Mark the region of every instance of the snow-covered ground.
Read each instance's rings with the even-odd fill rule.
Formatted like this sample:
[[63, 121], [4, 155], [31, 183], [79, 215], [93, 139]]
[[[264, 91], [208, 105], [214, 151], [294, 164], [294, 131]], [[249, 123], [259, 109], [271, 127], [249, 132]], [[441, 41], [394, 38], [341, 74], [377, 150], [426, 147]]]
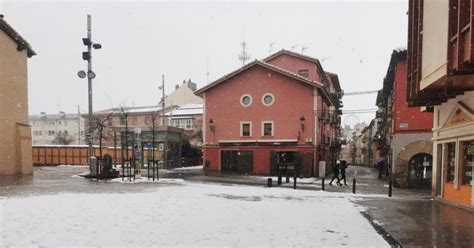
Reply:
[[93, 194], [60, 194], [19, 198], [0, 198], [0, 247], [11, 246], [106, 246], [110, 247], [123, 246], [207, 247], [211, 246], [240, 247], [333, 247], [341, 246], [354, 247], [389, 247], [360, 213], [362, 209], [351, 201], [352, 196], [342, 193], [247, 186], [192, 183], [177, 180], [169, 183], [163, 182], [157, 184], [156, 190], [141, 193]]

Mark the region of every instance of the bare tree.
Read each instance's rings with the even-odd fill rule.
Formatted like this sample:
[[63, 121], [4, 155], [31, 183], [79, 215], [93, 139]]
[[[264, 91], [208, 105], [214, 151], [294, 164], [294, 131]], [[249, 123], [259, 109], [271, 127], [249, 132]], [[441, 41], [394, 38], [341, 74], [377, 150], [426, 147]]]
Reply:
[[95, 129], [98, 133], [98, 137], [95, 137], [99, 139], [99, 155], [101, 159], [103, 158], [102, 153], [102, 142], [106, 137], [107, 141], [109, 137], [104, 135], [104, 129], [110, 127], [110, 125], [108, 124], [112, 117], [115, 113], [115, 111], [111, 111], [106, 117], [102, 119], [96, 119], [96, 125]]
[[73, 142], [73, 138], [71, 136], [64, 132], [58, 132], [55, 136], [55, 137], [52, 142], [54, 144], [64, 145], [68, 145], [72, 143]]

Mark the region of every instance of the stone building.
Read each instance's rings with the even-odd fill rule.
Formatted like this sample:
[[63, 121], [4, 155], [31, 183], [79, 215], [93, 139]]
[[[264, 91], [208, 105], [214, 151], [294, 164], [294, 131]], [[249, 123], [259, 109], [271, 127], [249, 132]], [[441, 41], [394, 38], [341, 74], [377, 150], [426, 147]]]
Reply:
[[32, 174], [32, 153], [31, 128], [28, 123], [28, 92], [27, 69], [27, 60], [36, 54], [27, 41], [9, 24], [5, 20], [3, 15], [0, 15], [0, 131], [0, 175], [11, 174]]

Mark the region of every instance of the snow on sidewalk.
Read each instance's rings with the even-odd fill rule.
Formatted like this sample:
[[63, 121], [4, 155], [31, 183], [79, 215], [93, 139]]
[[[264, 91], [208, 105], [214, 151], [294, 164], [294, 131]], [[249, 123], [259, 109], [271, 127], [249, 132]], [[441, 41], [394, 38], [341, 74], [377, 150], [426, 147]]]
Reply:
[[350, 201], [351, 197], [345, 194], [316, 191], [302, 191], [280, 188], [269, 188], [233, 185], [229, 186], [215, 184], [183, 183], [177, 186], [157, 188], [154, 192], [113, 194], [63, 194], [17, 198], [0, 198], [0, 247], [32, 245], [36, 247], [41, 246], [130, 246], [203, 247], [214, 246], [237, 247], [319, 247], [323, 246], [374, 247], [388, 247], [387, 243], [377, 233], [360, 213], [361, 208]]

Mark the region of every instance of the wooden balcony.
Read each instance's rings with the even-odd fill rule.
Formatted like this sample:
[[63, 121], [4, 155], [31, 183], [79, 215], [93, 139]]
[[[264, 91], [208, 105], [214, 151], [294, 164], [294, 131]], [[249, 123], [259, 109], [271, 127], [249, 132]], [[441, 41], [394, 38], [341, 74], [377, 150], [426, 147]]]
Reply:
[[447, 50], [447, 69], [446, 74], [421, 90], [420, 83], [422, 79], [421, 74], [423, 34], [423, 0], [410, 0], [409, 7], [409, 28], [408, 51], [408, 76], [407, 99], [409, 106], [432, 106], [441, 104], [449, 99], [468, 91], [474, 90], [474, 31], [471, 29], [474, 22], [474, 16], [471, 6], [473, 6], [474, 0], [449, 0], [449, 9], [448, 37], [446, 37], [448, 45]]

